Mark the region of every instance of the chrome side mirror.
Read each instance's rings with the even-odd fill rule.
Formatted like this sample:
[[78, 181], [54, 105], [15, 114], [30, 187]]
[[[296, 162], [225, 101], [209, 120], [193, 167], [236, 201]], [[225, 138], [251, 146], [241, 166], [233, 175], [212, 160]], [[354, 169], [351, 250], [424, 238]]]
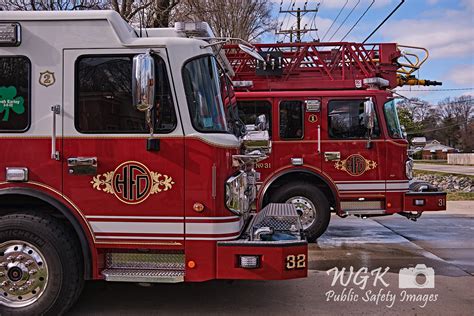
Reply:
[[132, 93], [134, 106], [140, 111], [144, 112], [149, 111], [154, 107], [155, 91], [155, 72], [154, 59], [151, 55], [151, 51], [146, 53], [137, 55], [133, 58]]
[[267, 130], [267, 120], [265, 115], [263, 114], [257, 117], [255, 125], [255, 129], [259, 131], [263, 131]]
[[247, 54], [261, 62], [265, 62], [264, 58], [259, 54], [255, 48], [246, 45], [240, 44], [238, 45], [241, 50]]
[[371, 132], [374, 127], [375, 113], [374, 108], [374, 104], [371, 98], [370, 99], [364, 102], [364, 124], [366, 128]]
[[404, 125], [402, 125], [400, 126], [402, 133], [402, 135], [404, 139], [407, 139], [408, 135], [406, 131], [406, 129]]
[[371, 139], [375, 122], [375, 115], [374, 104], [371, 97], [368, 100], [364, 102], [364, 109], [363, 122], [368, 131], [368, 141], [366, 147], [369, 150], [372, 146]]

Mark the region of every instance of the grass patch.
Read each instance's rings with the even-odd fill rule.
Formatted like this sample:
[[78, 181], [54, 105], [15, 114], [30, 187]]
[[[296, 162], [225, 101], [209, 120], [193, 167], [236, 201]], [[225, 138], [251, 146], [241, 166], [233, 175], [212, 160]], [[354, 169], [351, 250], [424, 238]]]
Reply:
[[474, 192], [448, 192], [447, 195], [447, 200], [450, 201], [470, 201], [474, 200]]
[[426, 175], [445, 176], [453, 176], [469, 178], [469, 179], [474, 180], [474, 176], [470, 175], [461, 174], [453, 173], [441, 172], [433, 171], [421, 170], [415, 169], [414, 172], [415, 177], [417, 176]]

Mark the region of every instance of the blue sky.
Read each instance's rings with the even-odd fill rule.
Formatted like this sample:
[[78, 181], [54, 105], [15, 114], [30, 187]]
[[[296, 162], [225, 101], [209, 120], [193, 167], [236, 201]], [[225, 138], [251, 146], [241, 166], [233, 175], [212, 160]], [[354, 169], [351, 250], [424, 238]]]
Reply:
[[[461, 0], [457, 1], [443, 0], [407, 0], [400, 8], [374, 35], [368, 42], [394, 42], [405, 45], [419, 46], [427, 48], [431, 56], [419, 71], [419, 78], [443, 81], [443, 87], [411, 87], [412, 90], [474, 88], [474, 0]], [[322, 37], [333, 23], [332, 28], [327, 33], [325, 41], [332, 37], [332, 41], [339, 41], [347, 32], [372, 2], [372, 0], [347, 0], [346, 6], [334, 24], [335, 18], [345, 4], [346, 0], [332, 0], [316, 1], [308, 0], [308, 8], [314, 8], [317, 3], [321, 2], [315, 21], [319, 36]], [[375, 0], [374, 4], [364, 17], [346, 38], [345, 41], [363, 41], [367, 36], [396, 6], [401, 0]], [[474, 95], [474, 90], [462, 91], [405, 91], [399, 92], [408, 97], [419, 97], [428, 101], [435, 103], [449, 96], [459, 96], [465, 94]], [[294, 22], [278, 14], [280, 6], [280, 0], [272, 0], [275, 18], [284, 23], [284, 28], [290, 27]], [[265, 36], [262, 40], [266, 42], [272, 42], [276, 40], [274, 35]], [[288, 8], [290, 0], [283, 0], [283, 10]], [[305, 1], [296, 0], [295, 8], [303, 5]], [[309, 26], [311, 22], [308, 16], [303, 22]], [[411, 88], [406, 86], [401, 90], [408, 90]], [[355, 7], [353, 14], [348, 13]], [[342, 23], [348, 15], [346, 22]]]

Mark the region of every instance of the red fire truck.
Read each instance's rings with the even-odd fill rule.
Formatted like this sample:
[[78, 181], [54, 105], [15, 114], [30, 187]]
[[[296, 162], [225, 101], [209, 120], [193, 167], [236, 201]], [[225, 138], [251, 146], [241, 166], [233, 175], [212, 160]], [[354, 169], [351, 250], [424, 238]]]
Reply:
[[364, 217], [399, 214], [415, 221], [424, 211], [446, 210], [446, 194], [426, 183], [412, 183], [413, 162], [407, 155], [408, 144], [398, 120], [392, 89], [402, 85], [439, 85], [439, 81], [417, 80], [413, 74], [428, 59], [428, 53], [425, 49], [401, 46], [396, 44], [326, 43], [291, 43], [257, 44], [256, 51], [260, 56], [250, 56], [237, 49], [236, 45], [226, 45], [226, 54], [235, 72], [234, 82], [240, 117], [248, 125], [257, 115], [267, 115], [273, 147], [271, 156], [257, 164], [257, 170], [262, 174], [259, 193], [259, 208], [274, 202], [285, 202], [294, 204], [301, 216], [308, 240], [313, 241], [326, 231], [332, 211], [342, 217], [353, 215]]
[[[0, 315], [60, 314], [66, 311], [80, 294], [85, 279], [130, 282], [192, 282], [216, 279], [287, 279], [305, 277], [307, 273], [307, 246], [299, 216], [292, 204], [270, 204], [258, 213], [251, 212], [256, 200], [258, 174], [253, 170], [254, 164], [265, 158], [270, 148], [268, 133], [262, 128], [236, 135], [229, 133], [233, 120], [228, 118], [229, 80], [224, 73], [233, 73], [224, 54], [215, 49], [212, 33], [206, 23], [179, 23], [173, 28], [139, 30], [133, 28], [112, 11], [83, 11], [77, 12], [0, 12]], [[257, 126], [265, 126], [262, 118]]]

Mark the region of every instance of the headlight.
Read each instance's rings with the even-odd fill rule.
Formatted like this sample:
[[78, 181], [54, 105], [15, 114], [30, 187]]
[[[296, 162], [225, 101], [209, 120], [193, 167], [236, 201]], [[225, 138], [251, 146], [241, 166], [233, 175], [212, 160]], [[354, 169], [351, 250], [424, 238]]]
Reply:
[[410, 157], [406, 163], [406, 177], [411, 180], [413, 177], [413, 172], [414, 164], [412, 159]]
[[248, 181], [247, 176], [245, 172], [241, 171], [240, 173], [235, 176], [229, 178], [226, 183], [226, 205], [229, 210], [238, 215], [241, 215], [247, 211], [248, 211], [250, 203], [246, 192], [248, 185]]

